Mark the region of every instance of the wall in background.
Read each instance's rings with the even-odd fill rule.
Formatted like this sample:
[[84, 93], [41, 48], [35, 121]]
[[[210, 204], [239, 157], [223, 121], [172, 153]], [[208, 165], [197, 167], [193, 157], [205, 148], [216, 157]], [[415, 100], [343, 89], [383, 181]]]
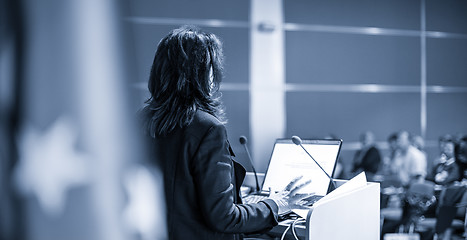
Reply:
[[133, 30], [134, 62], [136, 70], [132, 87], [139, 92], [140, 98], [135, 99], [134, 105], [135, 110], [141, 107], [148, 96], [147, 82], [154, 55], [158, 42], [173, 29], [185, 24], [195, 25], [220, 37], [223, 42], [225, 61], [225, 77], [221, 86], [226, 113], [228, 120], [227, 128], [229, 135], [230, 141], [239, 161], [249, 170], [250, 166], [245, 151], [238, 141], [239, 137], [243, 135], [250, 139], [250, 93], [249, 89], [250, 57], [250, 1], [243, 0], [239, 1], [227, 1], [205, 0], [198, 1], [184, 0], [162, 0], [156, 1], [140, 0], [127, 2], [128, 10], [128, 16], [124, 20], [127, 24], [128, 28]]
[[[302, 137], [324, 137], [331, 134], [343, 139], [342, 159], [348, 166], [358, 146], [357, 141], [360, 133], [367, 130], [374, 131], [384, 154], [386, 137], [392, 132], [403, 129], [425, 137], [429, 163], [438, 152], [437, 138], [446, 133], [467, 133], [467, 42], [467, 2], [458, 0], [442, 1], [430, 0], [412, 1], [400, 0], [382, 1], [356, 0], [352, 1], [326, 0], [282, 0], [284, 18], [282, 26], [276, 26], [275, 31], [284, 31], [284, 49], [285, 75], [283, 92], [286, 124], [283, 138], [298, 135]], [[195, 24], [222, 37], [226, 58], [226, 76], [222, 89], [229, 122], [227, 126], [232, 145], [239, 161], [249, 168], [249, 164], [242, 146], [238, 142], [238, 137], [244, 135], [251, 139], [251, 125], [265, 119], [251, 119], [250, 108], [251, 101], [250, 72], [255, 66], [250, 64], [250, 32], [258, 27], [251, 24], [251, 14], [258, 14], [251, 10], [250, 1], [178, 0], [142, 1], [128, 1], [129, 15], [124, 20], [133, 31], [134, 54], [136, 69], [133, 86], [140, 94], [141, 98], [135, 100], [135, 107], [140, 107], [147, 96], [146, 83], [157, 42], [172, 29], [184, 24]], [[255, 153], [258, 171], [264, 171], [270, 152]]]

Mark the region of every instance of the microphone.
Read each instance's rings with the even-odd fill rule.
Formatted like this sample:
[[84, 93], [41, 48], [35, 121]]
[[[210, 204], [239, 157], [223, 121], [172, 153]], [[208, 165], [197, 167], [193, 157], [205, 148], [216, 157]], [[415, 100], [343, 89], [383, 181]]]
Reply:
[[249, 152], [248, 148], [246, 144], [247, 142], [247, 138], [244, 136], [240, 136], [239, 140], [240, 142], [244, 147], [247, 154], [249, 160], [252, 167], [253, 172], [255, 177], [256, 187], [256, 192], [259, 192], [260, 190], [259, 183], [256, 171], [254, 166], [252, 162], [251, 156]]
[[304, 147], [302, 144], [302, 141], [300, 137], [296, 136], [292, 136], [292, 142], [297, 145], [301, 147], [307, 154], [319, 167], [326, 175], [330, 180], [335, 190], [337, 188], [332, 177], [325, 171], [322, 167], [311, 155]]

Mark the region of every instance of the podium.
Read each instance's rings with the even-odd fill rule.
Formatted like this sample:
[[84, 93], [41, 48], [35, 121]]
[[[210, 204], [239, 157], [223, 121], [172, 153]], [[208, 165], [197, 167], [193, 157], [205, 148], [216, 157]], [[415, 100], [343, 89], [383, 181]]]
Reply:
[[[300, 239], [313, 240], [340, 240], [344, 239], [349, 240], [373, 240], [380, 239], [380, 183], [366, 182], [366, 177], [364, 177], [366, 183], [354, 189], [337, 194], [328, 193], [333, 196], [327, 196], [318, 201], [308, 210], [305, 223], [296, 225], [295, 231]], [[288, 219], [281, 222], [269, 232], [270, 235], [281, 236], [286, 229], [294, 220]], [[335, 179], [334, 181], [337, 187], [334, 191], [338, 190], [342, 186], [346, 183], [353, 180], [341, 180]], [[247, 186], [253, 186], [254, 180], [253, 175], [247, 173], [246, 179]], [[284, 239], [295, 239], [290, 230]], [[262, 173], [259, 178], [265, 178]]]
[[309, 211], [306, 220], [305, 239], [314, 240], [319, 240], [323, 239], [330, 240], [353, 239], [364, 240], [374, 240], [380, 238], [380, 188], [379, 183], [370, 183], [365, 186], [343, 194], [331, 199], [322, 202], [318, 201]]
[[[340, 240], [344, 239], [349, 240], [371, 240], [380, 239], [380, 188], [379, 183], [368, 182], [365, 186], [360, 187], [356, 189], [336, 196], [329, 199], [324, 198], [314, 204], [308, 211], [305, 223], [295, 225], [295, 231], [299, 239], [314, 240]], [[294, 220], [285, 220], [280, 222], [278, 226], [274, 227], [269, 233], [275, 236], [281, 236], [284, 232], [291, 224]], [[295, 239], [290, 230], [286, 234], [285, 239]], [[346, 180], [336, 180], [337, 187], [346, 182]]]

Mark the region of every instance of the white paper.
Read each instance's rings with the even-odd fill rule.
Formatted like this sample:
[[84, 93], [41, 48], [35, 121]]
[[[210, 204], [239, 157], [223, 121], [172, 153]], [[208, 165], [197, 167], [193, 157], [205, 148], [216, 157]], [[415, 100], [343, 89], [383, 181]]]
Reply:
[[[357, 189], [363, 187], [367, 185], [367, 181], [365, 172], [362, 172], [350, 180], [346, 182], [342, 185], [325, 196], [315, 203], [314, 206], [339, 196]], [[292, 209], [292, 211], [301, 217], [305, 219], [307, 218], [308, 212], [313, 208], [304, 207], [300, 208]]]
[[321, 202], [324, 202], [331, 199], [344, 194], [350, 192], [367, 185], [367, 181], [365, 172], [362, 172], [342, 185], [325, 196], [315, 203], [315, 205]]

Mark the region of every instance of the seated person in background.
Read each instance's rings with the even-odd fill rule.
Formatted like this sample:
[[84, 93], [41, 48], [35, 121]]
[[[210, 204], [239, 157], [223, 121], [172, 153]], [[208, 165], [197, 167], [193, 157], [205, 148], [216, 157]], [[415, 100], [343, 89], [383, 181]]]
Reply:
[[439, 201], [437, 220], [435, 229], [439, 239], [450, 239], [451, 230], [450, 227], [454, 218], [458, 215], [464, 216], [465, 212], [465, 207], [459, 207], [458, 204], [467, 202], [467, 177], [466, 173], [467, 167], [467, 134], [461, 138], [458, 144], [456, 144], [454, 152], [455, 159], [455, 163], [458, 167], [458, 174], [459, 178], [452, 184], [443, 189]]
[[353, 165], [352, 172], [354, 176], [364, 170], [370, 180], [371, 180], [373, 176], [377, 173], [381, 160], [381, 156], [379, 151], [376, 147], [374, 138], [375, 138], [373, 133], [369, 131], [362, 133], [360, 137], [361, 149], [357, 151], [354, 157], [353, 161]]
[[419, 135], [416, 135], [412, 137], [412, 145], [422, 152], [425, 153], [425, 142], [423, 138]]
[[411, 182], [416, 181], [422, 181], [425, 179], [427, 172], [427, 163], [425, 154], [416, 148], [411, 144], [409, 131], [402, 131], [398, 133], [397, 143], [398, 149], [394, 161], [395, 164], [400, 166], [398, 174], [400, 180], [404, 186], [408, 186]]
[[393, 133], [388, 136], [388, 137], [387, 141], [389, 149], [389, 154], [383, 158], [380, 165], [377, 173], [383, 176], [391, 176], [397, 174], [399, 165], [397, 167], [394, 161], [397, 150], [397, 133]]
[[419, 135], [415, 135], [411, 137], [411, 144], [417, 149], [425, 155], [426, 162], [427, 160], [428, 162], [427, 155], [427, 154], [425, 150], [425, 141], [423, 137]]
[[437, 184], [442, 185], [446, 185], [458, 180], [461, 175], [459, 175], [459, 166], [455, 163], [454, 152], [455, 143], [453, 138], [449, 135], [446, 135], [439, 138], [439, 144], [441, 152], [440, 156], [436, 158], [433, 162], [433, 168], [430, 175], [431, 175], [430, 180], [434, 181]]

